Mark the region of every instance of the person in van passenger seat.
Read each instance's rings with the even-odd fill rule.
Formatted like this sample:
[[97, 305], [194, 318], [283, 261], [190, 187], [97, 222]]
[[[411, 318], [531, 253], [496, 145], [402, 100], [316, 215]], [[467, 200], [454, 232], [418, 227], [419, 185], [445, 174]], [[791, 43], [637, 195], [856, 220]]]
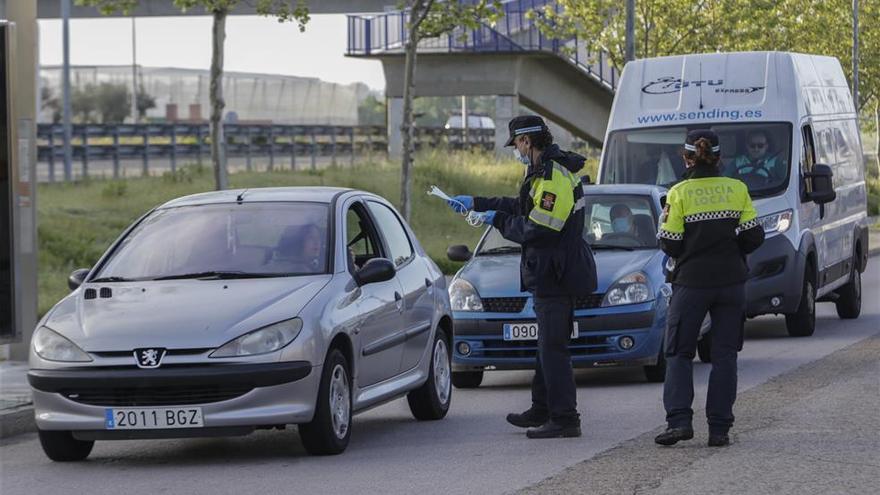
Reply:
[[771, 153], [771, 143], [768, 132], [761, 130], [754, 130], [749, 133], [746, 141], [747, 153], [735, 158], [725, 171], [725, 175], [736, 178], [753, 175], [769, 179], [780, 179], [785, 174], [780, 171], [778, 155]]

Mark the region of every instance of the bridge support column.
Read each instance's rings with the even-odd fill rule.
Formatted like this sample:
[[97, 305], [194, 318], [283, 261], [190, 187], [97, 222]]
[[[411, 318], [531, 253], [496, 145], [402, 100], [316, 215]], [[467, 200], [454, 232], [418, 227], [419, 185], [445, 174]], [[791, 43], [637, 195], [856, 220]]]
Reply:
[[512, 95], [500, 95], [496, 97], [495, 106], [496, 106], [495, 117], [495, 154], [499, 156], [510, 154], [510, 150], [505, 149], [504, 145], [509, 136], [508, 125], [509, 121], [520, 113], [519, 100], [518, 96]]
[[399, 97], [389, 97], [387, 100], [387, 114], [386, 118], [387, 126], [387, 132], [388, 154], [390, 159], [397, 159], [402, 157], [403, 151], [403, 142], [402, 135], [400, 130], [403, 123], [403, 98]]

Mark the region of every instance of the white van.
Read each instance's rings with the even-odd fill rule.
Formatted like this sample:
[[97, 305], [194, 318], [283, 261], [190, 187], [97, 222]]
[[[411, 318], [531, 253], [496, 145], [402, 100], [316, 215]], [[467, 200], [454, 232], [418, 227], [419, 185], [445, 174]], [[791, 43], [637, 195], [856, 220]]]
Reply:
[[598, 182], [602, 184], [620, 183], [673, 184], [685, 171], [680, 149], [688, 129], [710, 128], [720, 136], [723, 174], [741, 179], [747, 184], [766, 233], [766, 242], [749, 257], [750, 274], [747, 284], [747, 316], [773, 313], [785, 314], [788, 333], [794, 337], [812, 335], [815, 325], [815, 302], [835, 301], [840, 318], [858, 318], [861, 305], [861, 274], [867, 265], [868, 231], [865, 179], [861, 140], [852, 98], [837, 58], [778, 52], [744, 52], [662, 57], [631, 62], [625, 67], [615, 96], [601, 160]]

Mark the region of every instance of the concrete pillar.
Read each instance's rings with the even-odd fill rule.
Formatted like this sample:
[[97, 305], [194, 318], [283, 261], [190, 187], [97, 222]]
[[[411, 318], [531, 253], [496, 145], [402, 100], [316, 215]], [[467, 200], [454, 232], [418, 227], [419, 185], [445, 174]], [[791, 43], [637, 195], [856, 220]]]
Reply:
[[403, 141], [400, 129], [403, 123], [403, 98], [399, 97], [389, 97], [387, 100], [387, 116], [386, 120], [387, 124], [387, 138], [389, 158], [394, 159], [401, 158], [403, 151]]
[[495, 151], [496, 155], [500, 156], [511, 153], [509, 149], [505, 149], [504, 145], [509, 136], [508, 124], [511, 119], [520, 114], [519, 101], [518, 96], [512, 95], [500, 95], [496, 97], [495, 106], [496, 106], [495, 117]]
[[17, 131], [16, 173], [11, 177], [17, 182], [14, 200], [14, 228], [19, 236], [13, 243], [16, 275], [16, 322], [21, 333], [21, 342], [11, 347], [10, 359], [27, 360], [29, 342], [37, 321], [36, 206], [36, 135], [38, 63], [37, 0], [5, 2], [5, 13], [8, 20], [15, 23], [15, 67], [12, 75], [13, 95], [12, 123]]

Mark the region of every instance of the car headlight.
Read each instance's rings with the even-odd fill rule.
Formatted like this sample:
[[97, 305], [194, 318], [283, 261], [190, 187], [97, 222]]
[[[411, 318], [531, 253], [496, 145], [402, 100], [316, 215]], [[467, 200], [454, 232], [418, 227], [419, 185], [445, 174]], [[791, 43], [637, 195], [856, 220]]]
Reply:
[[479, 295], [471, 283], [463, 279], [459, 278], [452, 282], [448, 290], [451, 304], [453, 311], [483, 311], [483, 306]]
[[40, 326], [35, 332], [32, 339], [33, 348], [37, 355], [46, 360], [64, 362], [89, 362], [93, 359], [85, 352], [68, 339], [62, 336], [58, 333], [44, 326]]
[[653, 299], [653, 292], [651, 288], [648, 284], [647, 276], [641, 272], [634, 272], [623, 277], [616, 281], [607, 292], [602, 303], [602, 307], [639, 303], [649, 301]]
[[213, 358], [224, 357], [249, 356], [274, 352], [286, 346], [296, 338], [302, 329], [303, 324], [301, 319], [295, 318], [290, 320], [282, 321], [243, 335], [225, 344], [213, 352], [208, 356]]
[[760, 217], [758, 221], [763, 228], [765, 234], [776, 233], [784, 233], [790, 228], [792, 221], [793, 210], [790, 209]]

